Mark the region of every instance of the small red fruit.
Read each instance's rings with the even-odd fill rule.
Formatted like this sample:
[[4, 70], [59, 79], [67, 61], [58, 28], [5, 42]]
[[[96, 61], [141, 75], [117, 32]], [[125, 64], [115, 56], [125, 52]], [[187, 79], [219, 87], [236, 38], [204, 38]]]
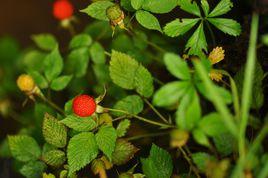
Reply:
[[53, 5], [53, 14], [56, 19], [60, 20], [64, 20], [70, 18], [73, 14], [74, 9], [73, 6], [70, 1], [66, 0], [56, 0], [56, 1]]
[[73, 106], [72, 104], [73, 111], [75, 114], [81, 117], [88, 117], [92, 115], [96, 110], [96, 104], [95, 99], [88, 95], [79, 95], [78, 97], [77, 95], [73, 101]]

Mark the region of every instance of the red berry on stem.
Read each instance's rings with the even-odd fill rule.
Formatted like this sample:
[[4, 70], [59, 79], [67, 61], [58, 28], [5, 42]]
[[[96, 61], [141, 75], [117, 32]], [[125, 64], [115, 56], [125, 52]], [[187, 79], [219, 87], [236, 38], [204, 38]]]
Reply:
[[63, 20], [70, 18], [73, 14], [74, 9], [73, 6], [70, 1], [66, 0], [56, 0], [54, 4], [53, 5], [53, 14], [56, 19]]
[[73, 107], [73, 112], [77, 115], [81, 117], [88, 117], [92, 115], [96, 110], [96, 104], [95, 99], [88, 95], [79, 95], [78, 97], [77, 95], [73, 101], [73, 104], [72, 109]]

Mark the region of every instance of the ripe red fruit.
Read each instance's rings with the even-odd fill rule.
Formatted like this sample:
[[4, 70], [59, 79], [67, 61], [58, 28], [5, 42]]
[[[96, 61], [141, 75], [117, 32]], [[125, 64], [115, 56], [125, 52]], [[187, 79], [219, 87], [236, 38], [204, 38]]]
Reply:
[[79, 95], [78, 97], [77, 95], [73, 101], [73, 106], [72, 104], [73, 111], [75, 114], [81, 117], [87, 117], [92, 115], [96, 110], [96, 104], [95, 100], [91, 96], [85, 95]]
[[56, 19], [62, 20], [70, 18], [73, 14], [74, 9], [72, 3], [67, 0], [56, 0], [56, 1], [53, 5], [53, 14]]

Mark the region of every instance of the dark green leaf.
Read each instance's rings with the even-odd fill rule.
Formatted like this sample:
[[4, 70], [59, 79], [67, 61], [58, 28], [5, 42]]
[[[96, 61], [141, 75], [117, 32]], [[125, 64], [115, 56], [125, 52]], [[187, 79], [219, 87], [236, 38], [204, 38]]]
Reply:
[[42, 177], [42, 174], [46, 167], [46, 166], [43, 162], [37, 161], [33, 161], [35, 162], [29, 162], [26, 164], [19, 170], [21, 174], [27, 178], [38, 178]]
[[53, 79], [50, 86], [52, 90], [58, 91], [62, 90], [67, 87], [67, 86], [71, 80], [73, 76], [71, 75], [64, 75], [66, 76], [61, 76], [55, 79]]
[[45, 71], [45, 75], [48, 81], [52, 81], [54, 79], [59, 76], [62, 71], [63, 67], [63, 60], [58, 49], [58, 47], [56, 47], [51, 53], [46, 56], [44, 63]]
[[87, 34], [81, 34], [74, 36], [71, 41], [70, 44], [70, 49], [78, 48], [83, 47], [88, 47], [90, 46], [92, 42], [92, 38]]

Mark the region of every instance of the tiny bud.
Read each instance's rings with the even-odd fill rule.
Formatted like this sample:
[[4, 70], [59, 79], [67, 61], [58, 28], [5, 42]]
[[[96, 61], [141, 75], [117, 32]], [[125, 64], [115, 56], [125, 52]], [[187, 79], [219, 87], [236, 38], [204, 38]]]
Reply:
[[125, 21], [123, 21], [125, 17], [124, 13], [121, 9], [119, 5], [113, 5], [109, 7], [108, 7], [106, 11], [106, 14], [111, 23], [111, 24], [113, 28], [118, 25], [121, 29], [125, 29], [124, 22]]
[[26, 74], [23, 74], [19, 76], [17, 80], [17, 85], [21, 91], [26, 92], [32, 92], [34, 90], [35, 86], [36, 86], [34, 81], [32, 77], [31, 76]]
[[225, 56], [225, 49], [224, 51], [222, 47], [216, 47], [216, 49], [215, 47], [209, 55], [209, 57], [208, 57], [212, 64], [215, 64], [223, 60]]
[[189, 138], [189, 133], [185, 131], [181, 130], [173, 130], [170, 134], [171, 139], [170, 142], [170, 146], [174, 148], [178, 148], [184, 146], [187, 142]]

